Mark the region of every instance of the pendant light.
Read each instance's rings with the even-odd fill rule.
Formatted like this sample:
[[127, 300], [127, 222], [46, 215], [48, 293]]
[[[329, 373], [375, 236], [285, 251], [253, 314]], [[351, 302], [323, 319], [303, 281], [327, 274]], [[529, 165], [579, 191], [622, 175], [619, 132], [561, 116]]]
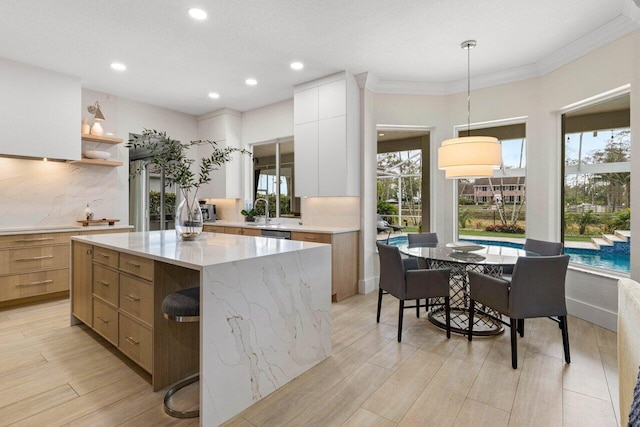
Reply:
[[[502, 154], [501, 145], [497, 138], [482, 136], [469, 136], [450, 139], [443, 141], [442, 145], [438, 150], [438, 168], [445, 171], [446, 179], [492, 177], [495, 169], [500, 167], [502, 162]], [[468, 60], [467, 97], [467, 134], [470, 135], [470, 49], [476, 46], [476, 40], [466, 40], [460, 46], [467, 51]]]

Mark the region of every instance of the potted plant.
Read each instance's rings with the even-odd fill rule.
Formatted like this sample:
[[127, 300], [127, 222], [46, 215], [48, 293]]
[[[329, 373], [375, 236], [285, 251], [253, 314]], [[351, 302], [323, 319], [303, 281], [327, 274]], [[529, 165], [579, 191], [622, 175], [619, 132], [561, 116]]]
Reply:
[[255, 217], [258, 215], [258, 211], [252, 208], [248, 211], [244, 209], [240, 212], [245, 218], [246, 223], [247, 222], [253, 222], [255, 221]]
[[[218, 169], [218, 167], [232, 160], [232, 153], [236, 152], [252, 155], [247, 150], [230, 147], [220, 148], [215, 141], [203, 140], [192, 141], [184, 144], [167, 136], [166, 132], [145, 129], [141, 135], [133, 135], [126, 147], [137, 149], [146, 150], [150, 153], [149, 162], [158, 166], [164, 171], [167, 186], [175, 184], [179, 187], [182, 199], [176, 210], [175, 223], [176, 232], [182, 240], [193, 240], [202, 232], [203, 220], [197, 196], [200, 186], [211, 181], [211, 172]], [[209, 144], [212, 150], [211, 154], [200, 159], [197, 165], [199, 171], [196, 176], [192, 169], [196, 161], [187, 156], [189, 149], [202, 144]], [[142, 173], [143, 167], [131, 171], [132, 176]]]

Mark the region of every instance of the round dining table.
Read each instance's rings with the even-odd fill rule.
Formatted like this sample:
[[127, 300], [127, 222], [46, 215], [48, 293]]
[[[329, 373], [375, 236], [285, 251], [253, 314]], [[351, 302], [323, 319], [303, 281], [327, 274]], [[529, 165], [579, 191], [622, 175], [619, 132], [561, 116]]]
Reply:
[[[468, 331], [469, 294], [468, 271], [473, 271], [501, 278], [504, 266], [514, 266], [518, 258], [522, 256], [534, 256], [538, 254], [520, 249], [507, 247], [474, 245], [466, 242], [446, 243], [435, 244], [405, 245], [399, 245], [400, 252], [408, 256], [425, 260], [430, 269], [451, 269], [450, 284], [451, 331], [466, 335]], [[488, 336], [502, 333], [504, 329], [500, 313], [488, 307], [477, 305], [479, 312], [474, 317], [473, 336]], [[444, 306], [444, 298], [431, 298], [429, 305], [432, 309], [428, 313], [429, 322], [442, 329], [446, 329]]]

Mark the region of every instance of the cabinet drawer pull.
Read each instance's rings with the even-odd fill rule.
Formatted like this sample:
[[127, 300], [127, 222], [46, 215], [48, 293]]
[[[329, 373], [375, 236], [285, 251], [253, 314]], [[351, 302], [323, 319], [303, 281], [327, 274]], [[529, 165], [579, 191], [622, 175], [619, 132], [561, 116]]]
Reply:
[[139, 345], [140, 343], [140, 342], [135, 340], [134, 338], [130, 336], [127, 336], [126, 335], [125, 340], [134, 345]]
[[98, 280], [97, 283], [99, 284], [107, 287], [111, 285], [110, 284], [109, 282], [105, 282], [101, 280]]
[[135, 302], [140, 301], [140, 298], [129, 294], [128, 294], [124, 297], [130, 300]]
[[139, 265], [141, 264], [130, 261], [127, 261], [127, 265], [129, 265], [133, 267], [139, 268], [141, 266]]
[[104, 323], [105, 324], [107, 324], [111, 321], [107, 320], [103, 319], [103, 318], [98, 316], [97, 319]]
[[34, 286], [51, 283], [54, 281], [51, 279], [47, 279], [49, 280], [36, 281], [28, 283], [23, 284], [19, 284], [14, 287], [18, 287], [17, 288]]
[[103, 253], [97, 253], [97, 255], [103, 258], [109, 259], [110, 257], [110, 256]]
[[307, 240], [312, 241], [316, 241], [319, 239], [316, 237], [308, 236], [304, 238]]
[[14, 261], [19, 262], [27, 261], [40, 260], [49, 259], [53, 258], [53, 255], [47, 255], [45, 256], [41, 256], [22, 258], [18, 258]]
[[45, 241], [53, 240], [53, 238], [51, 237], [46, 237], [44, 238], [40, 238], [22, 239], [18, 239], [14, 242], [19, 243], [40, 242]]

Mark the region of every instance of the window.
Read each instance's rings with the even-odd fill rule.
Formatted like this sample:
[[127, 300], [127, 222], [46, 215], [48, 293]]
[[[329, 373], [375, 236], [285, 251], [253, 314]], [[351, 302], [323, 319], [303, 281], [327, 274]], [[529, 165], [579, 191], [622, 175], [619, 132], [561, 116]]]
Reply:
[[[458, 180], [458, 236], [465, 239], [481, 239], [488, 237], [508, 240], [515, 237], [524, 237], [525, 229], [525, 191], [526, 183], [525, 179], [526, 151], [525, 125], [521, 123], [510, 125], [500, 126], [482, 129], [475, 129], [470, 132], [459, 132], [459, 136], [477, 135], [492, 136], [497, 138], [501, 141], [503, 163], [500, 170], [495, 171], [494, 176], [490, 178], [466, 179]], [[473, 198], [466, 197], [472, 187]]]
[[[294, 196], [294, 140], [289, 140], [257, 145], [253, 145], [254, 163], [254, 199], [263, 198], [269, 200], [269, 217], [300, 217], [300, 198]], [[265, 205], [260, 202], [256, 208], [260, 215], [264, 214]]]
[[631, 171], [630, 167], [631, 145], [629, 95], [620, 97], [563, 115], [564, 184], [562, 189], [563, 199], [563, 239], [573, 262], [629, 273], [630, 231], [630, 197]]

